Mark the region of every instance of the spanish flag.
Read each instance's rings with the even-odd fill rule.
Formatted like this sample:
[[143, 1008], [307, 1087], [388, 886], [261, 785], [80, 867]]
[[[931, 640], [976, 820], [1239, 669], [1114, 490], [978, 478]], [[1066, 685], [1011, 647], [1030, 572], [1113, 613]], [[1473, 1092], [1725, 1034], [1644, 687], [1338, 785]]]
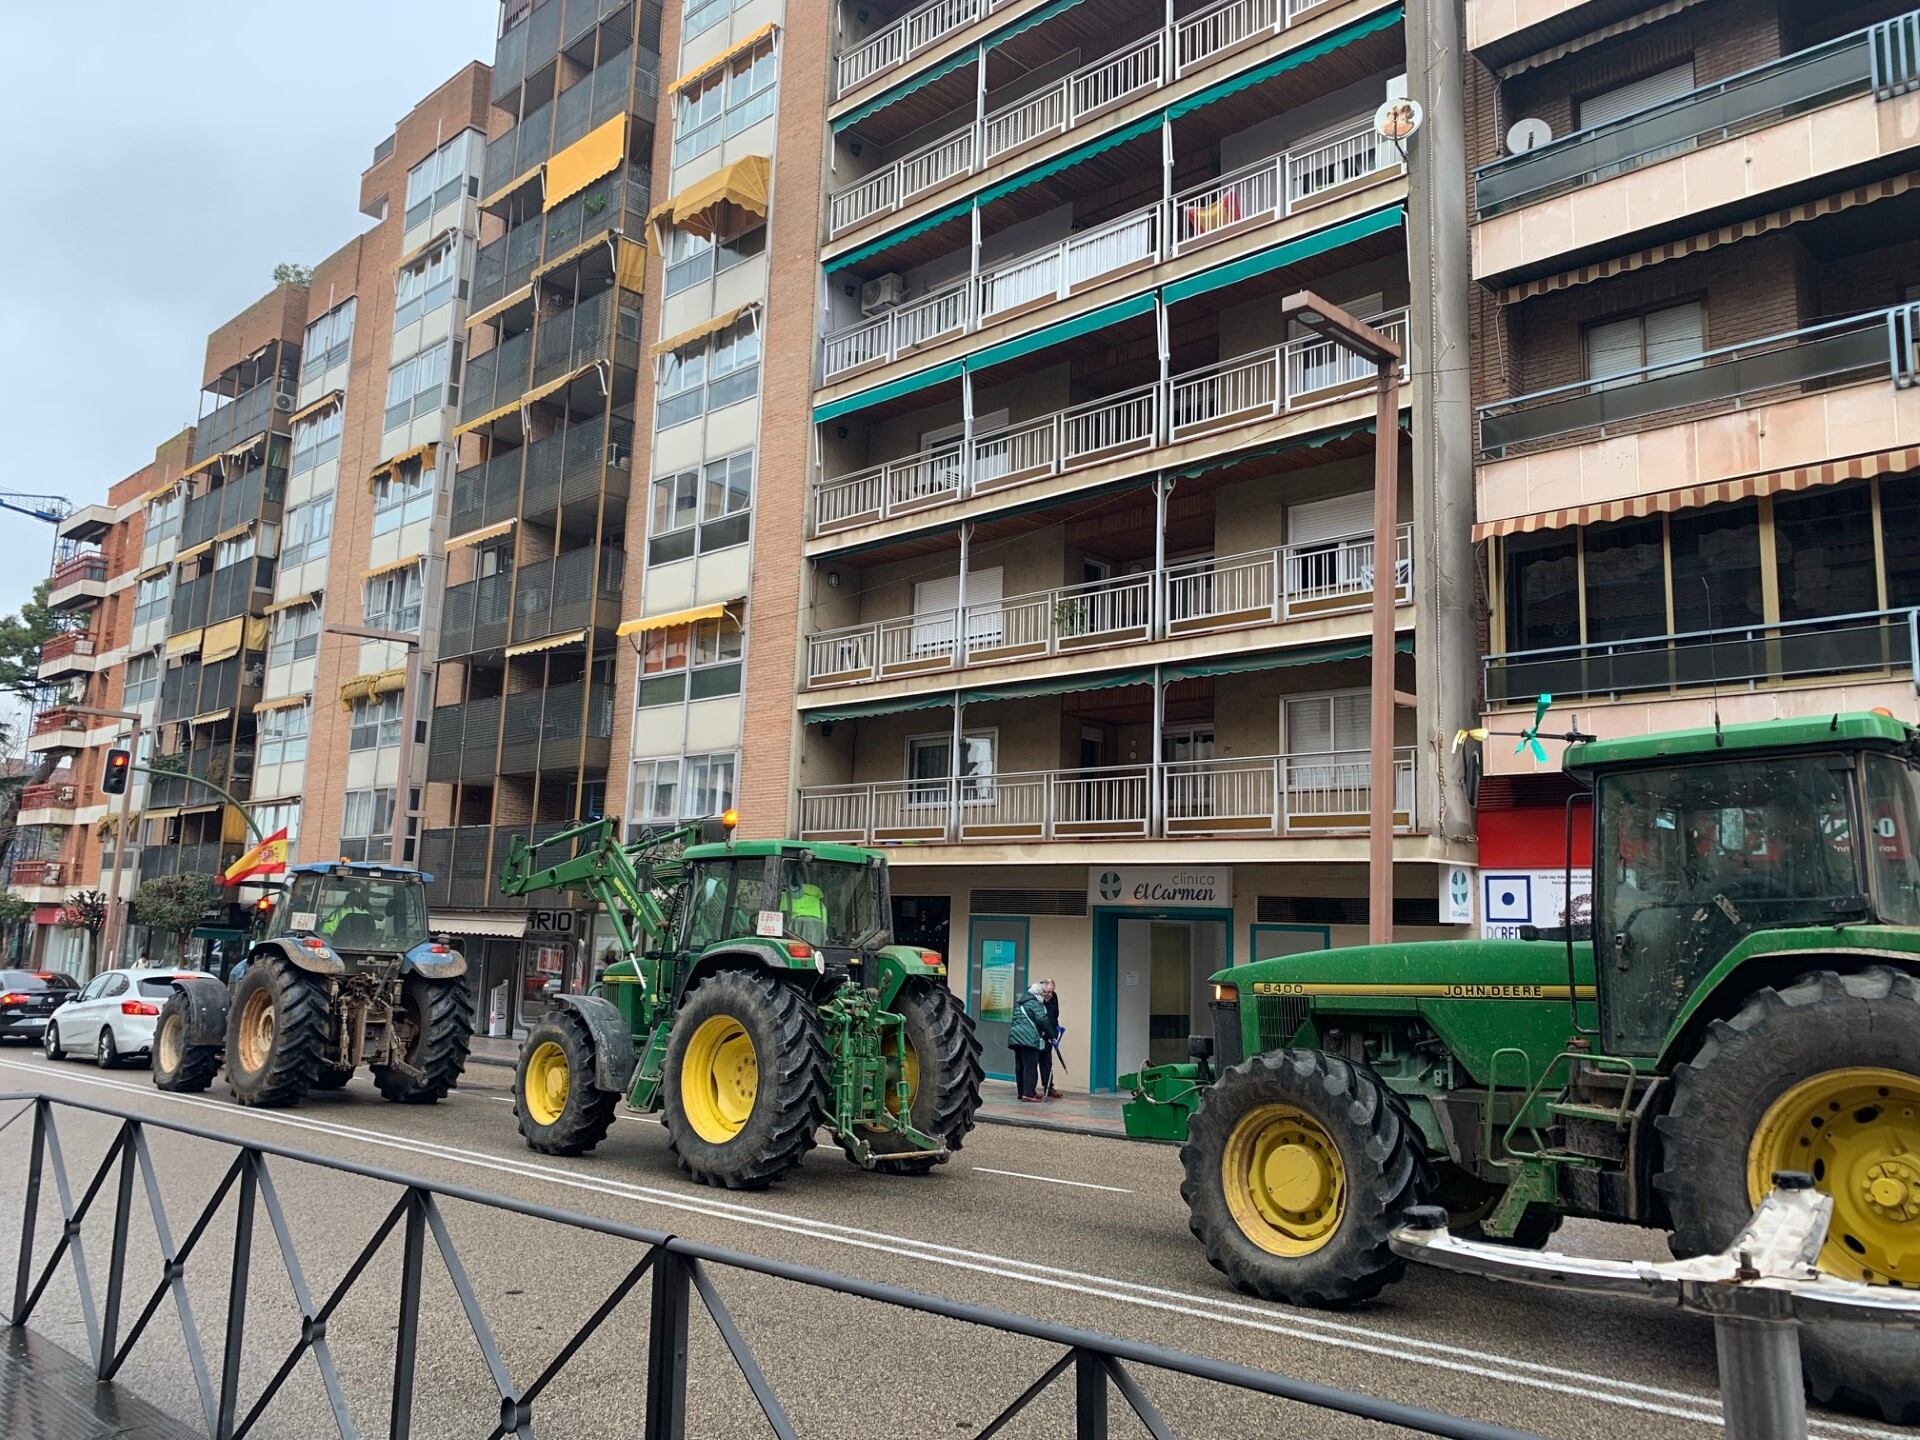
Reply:
[[282, 827], [243, 855], [223, 873], [221, 884], [228, 886], [235, 886], [254, 876], [276, 874], [286, 871], [288, 861], [288, 832], [286, 827]]

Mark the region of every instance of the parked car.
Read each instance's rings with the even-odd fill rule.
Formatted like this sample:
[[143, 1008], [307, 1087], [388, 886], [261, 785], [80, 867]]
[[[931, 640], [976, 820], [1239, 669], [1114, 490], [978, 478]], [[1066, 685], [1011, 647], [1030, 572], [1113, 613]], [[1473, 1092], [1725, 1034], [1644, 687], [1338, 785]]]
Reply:
[[43, 1048], [49, 1060], [62, 1060], [73, 1054], [91, 1054], [102, 1068], [110, 1068], [128, 1059], [150, 1056], [157, 1019], [162, 1006], [173, 991], [174, 980], [202, 972], [168, 969], [114, 969], [102, 972], [44, 1021]]
[[79, 987], [76, 980], [61, 972], [0, 969], [0, 1040], [41, 1041], [48, 1016]]

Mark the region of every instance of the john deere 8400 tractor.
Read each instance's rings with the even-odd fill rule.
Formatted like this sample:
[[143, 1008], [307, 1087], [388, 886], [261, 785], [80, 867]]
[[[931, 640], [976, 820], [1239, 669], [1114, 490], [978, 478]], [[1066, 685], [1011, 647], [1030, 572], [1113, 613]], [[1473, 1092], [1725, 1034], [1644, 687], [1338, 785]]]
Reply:
[[797, 1166], [825, 1124], [853, 1163], [916, 1174], [946, 1160], [974, 1123], [983, 1069], [971, 1019], [948, 991], [941, 955], [891, 943], [887, 870], [883, 856], [842, 846], [783, 841], [733, 841], [731, 815], [624, 845], [611, 818], [588, 823], [530, 846], [516, 836], [500, 878], [503, 891], [518, 895], [545, 888], [583, 889], [605, 905], [623, 952], [587, 995], [561, 995], [523, 1042], [515, 1092], [519, 1128], [535, 1151], [571, 1155], [592, 1149], [608, 1133], [619, 1097], [637, 1111], [662, 1111], [670, 1145], [683, 1169], [704, 1183], [736, 1189], [765, 1187]]
[[[1878, 714], [1848, 714], [1571, 745], [1565, 770], [1592, 788], [1593, 876], [1591, 938], [1381, 945], [1262, 961], [1215, 975], [1214, 1082], [1205, 1055], [1182, 1076], [1144, 1075], [1146, 1094], [1201, 1083], [1182, 1154], [1191, 1226], [1213, 1265], [1246, 1292], [1295, 1303], [1332, 1306], [1373, 1296], [1403, 1271], [1387, 1240], [1409, 1205], [1439, 1204], [1487, 1238], [1540, 1246], [1566, 1215], [1665, 1228], [1678, 1255], [1717, 1251], [1733, 1240], [1779, 1170], [1808, 1171], [1835, 1206], [1821, 1266], [1855, 1281], [1920, 1286], [1920, 732]], [[1920, 1342], [1871, 1327], [1835, 1327], [1802, 1335], [1814, 1397], [1871, 1406], [1890, 1419], [1920, 1420]]]

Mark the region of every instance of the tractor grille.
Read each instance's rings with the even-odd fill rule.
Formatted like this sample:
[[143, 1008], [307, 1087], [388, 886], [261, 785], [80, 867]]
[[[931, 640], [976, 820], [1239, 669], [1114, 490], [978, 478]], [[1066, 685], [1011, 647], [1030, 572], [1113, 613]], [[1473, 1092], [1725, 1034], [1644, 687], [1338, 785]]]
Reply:
[[1291, 1044], [1294, 1036], [1306, 1019], [1308, 1012], [1308, 1001], [1302, 997], [1257, 997], [1255, 1001], [1258, 1038], [1262, 1051], [1283, 1048]]
[[1214, 1063], [1217, 1071], [1224, 1071], [1240, 1063], [1245, 1058], [1240, 1009], [1237, 1002], [1215, 1002], [1210, 1003], [1215, 1048]]

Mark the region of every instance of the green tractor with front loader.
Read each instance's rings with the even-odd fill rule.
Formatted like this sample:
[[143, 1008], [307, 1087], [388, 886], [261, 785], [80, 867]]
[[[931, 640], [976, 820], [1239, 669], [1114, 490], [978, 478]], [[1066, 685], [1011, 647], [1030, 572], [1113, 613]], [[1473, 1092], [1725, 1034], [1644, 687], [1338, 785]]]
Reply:
[[946, 1161], [974, 1124], [983, 1072], [972, 1020], [948, 989], [943, 956], [893, 942], [885, 857], [852, 847], [785, 840], [735, 840], [728, 815], [624, 843], [614, 818], [596, 820], [531, 844], [516, 836], [500, 876], [503, 892], [518, 896], [549, 888], [583, 890], [604, 905], [622, 952], [585, 995], [560, 995], [523, 1041], [514, 1094], [519, 1127], [529, 1146], [545, 1154], [578, 1155], [605, 1138], [622, 1096], [631, 1111], [660, 1113], [679, 1166], [701, 1183], [735, 1189], [766, 1187], [794, 1169], [827, 1126], [850, 1161], [866, 1169], [919, 1175]]
[[[1568, 840], [1590, 797], [1593, 852], [1591, 935], [1532, 939], [1373, 945], [1246, 964], [1214, 975], [1214, 1037], [1196, 1037], [1194, 1064], [1142, 1072], [1131, 1111], [1142, 1125], [1185, 1119], [1183, 1198], [1210, 1262], [1244, 1292], [1289, 1303], [1334, 1307], [1374, 1297], [1404, 1270], [1388, 1239], [1411, 1206], [1442, 1205], [1457, 1232], [1541, 1248], [1566, 1216], [1664, 1228], [1677, 1256], [1719, 1252], [1741, 1231], [1778, 1171], [1808, 1171], [1834, 1204], [1820, 1268], [1856, 1282], [1920, 1286], [1920, 733], [1879, 712], [1729, 726], [1569, 746], [1564, 769], [1589, 791], [1568, 804]], [[1806, 1372], [1815, 1399], [1920, 1422], [1920, 1337], [1866, 1326], [1820, 1326], [1802, 1333]]]

